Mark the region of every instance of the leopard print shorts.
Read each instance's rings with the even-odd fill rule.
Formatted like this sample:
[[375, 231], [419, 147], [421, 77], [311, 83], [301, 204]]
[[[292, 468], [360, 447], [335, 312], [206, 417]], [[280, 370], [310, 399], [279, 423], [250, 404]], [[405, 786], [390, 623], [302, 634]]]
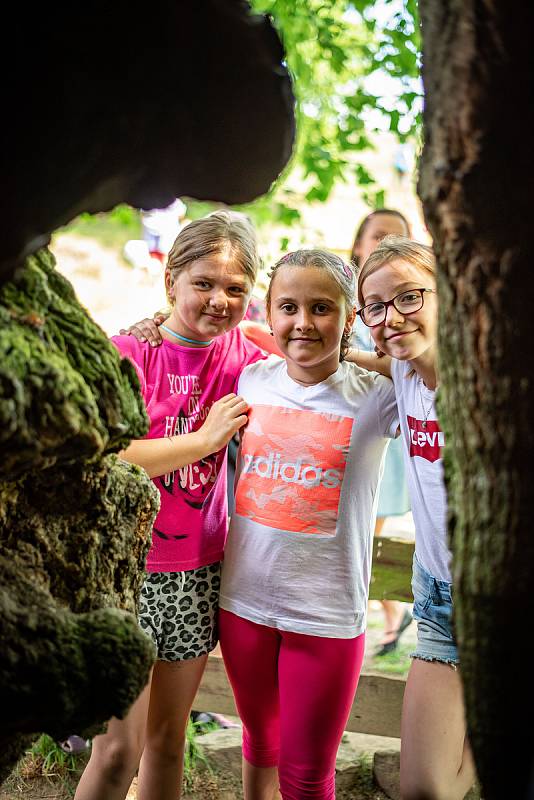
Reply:
[[151, 638], [156, 646], [159, 660], [168, 661], [183, 661], [205, 655], [214, 649], [218, 641], [217, 622], [221, 563], [217, 562], [210, 565], [187, 571], [165, 573], [161, 572], [147, 573], [141, 592], [139, 612], [139, 625]]

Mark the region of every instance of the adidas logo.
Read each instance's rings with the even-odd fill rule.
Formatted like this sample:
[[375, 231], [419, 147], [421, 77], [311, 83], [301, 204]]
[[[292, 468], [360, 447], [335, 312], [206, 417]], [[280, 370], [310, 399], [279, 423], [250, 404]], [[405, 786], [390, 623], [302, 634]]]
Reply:
[[263, 479], [280, 480], [286, 483], [295, 483], [307, 488], [322, 486], [329, 489], [338, 487], [342, 483], [343, 473], [336, 469], [325, 469], [313, 464], [304, 464], [302, 459], [282, 461], [281, 453], [270, 452], [268, 456], [256, 456], [244, 453], [242, 457], [242, 474], [254, 474]]

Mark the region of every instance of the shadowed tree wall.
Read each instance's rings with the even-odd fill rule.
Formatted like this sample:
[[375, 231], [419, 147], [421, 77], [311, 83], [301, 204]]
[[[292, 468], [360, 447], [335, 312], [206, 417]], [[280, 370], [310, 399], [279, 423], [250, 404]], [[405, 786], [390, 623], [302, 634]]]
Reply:
[[421, 0], [425, 97], [425, 144], [418, 187], [439, 260], [440, 332], [440, 413], [446, 432], [446, 466], [455, 593], [456, 623], [467, 706], [468, 726], [485, 800], [526, 797], [534, 753], [531, 734], [518, 735], [524, 724], [529, 732], [534, 713], [534, 684], [527, 650], [534, 614], [533, 451], [534, 313], [532, 306], [534, 257], [531, 198], [533, 181], [532, 132], [525, 116], [533, 95], [532, 5], [464, 0]]

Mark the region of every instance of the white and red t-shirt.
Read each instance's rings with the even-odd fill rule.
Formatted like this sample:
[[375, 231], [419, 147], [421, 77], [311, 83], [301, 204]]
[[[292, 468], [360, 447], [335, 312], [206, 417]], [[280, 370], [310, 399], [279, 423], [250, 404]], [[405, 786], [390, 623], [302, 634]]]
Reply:
[[[142, 394], [150, 421], [150, 428], [146, 438], [153, 438], [190, 433], [202, 426], [213, 403], [224, 395], [236, 391], [238, 377], [245, 366], [265, 357], [265, 353], [249, 341], [238, 328], [215, 339], [209, 347], [193, 348], [164, 340], [158, 348], [138, 341], [132, 336], [116, 336], [111, 339], [121, 354], [133, 362], [140, 381]], [[161, 497], [160, 510], [154, 523], [152, 545], [147, 558], [146, 568], [148, 572], [169, 572], [189, 570], [215, 562], [222, 558], [227, 529], [226, 447], [216, 453], [154, 480]]]
[[243, 370], [237, 391], [250, 403], [249, 423], [243, 433], [236, 472], [235, 506], [224, 556], [220, 602], [222, 608], [257, 623], [289, 631], [334, 638], [352, 638], [364, 632], [379, 481], [388, 439], [397, 435], [398, 418], [392, 381], [344, 361], [333, 375], [317, 385], [304, 387], [288, 377], [286, 362], [274, 356]]
[[410, 362], [392, 359], [392, 373], [398, 405], [402, 437], [405, 443], [404, 452], [412, 512], [415, 526], [415, 546], [417, 558], [423, 567], [434, 577], [439, 580], [451, 581], [450, 564], [451, 555], [447, 545], [447, 507], [441, 454], [445, 441], [437, 419], [435, 404], [435, 392], [427, 388], [422, 380], [413, 370]]

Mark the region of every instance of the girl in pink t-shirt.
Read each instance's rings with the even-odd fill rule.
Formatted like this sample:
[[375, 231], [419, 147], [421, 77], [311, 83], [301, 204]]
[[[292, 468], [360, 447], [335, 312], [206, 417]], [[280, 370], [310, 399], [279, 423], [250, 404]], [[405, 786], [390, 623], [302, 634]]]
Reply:
[[147, 574], [141, 595], [139, 622], [157, 647], [157, 659], [149, 683], [123, 720], [111, 719], [106, 734], [94, 738], [91, 758], [78, 784], [76, 800], [124, 800], [138, 767], [138, 797], [176, 800], [182, 783], [185, 731], [192, 705], [209, 653], [218, 643], [215, 626], [220, 584], [220, 566], [227, 528], [226, 445], [247, 420], [247, 404], [234, 393], [241, 369], [266, 355], [237, 328], [245, 313], [259, 264], [254, 230], [244, 215], [221, 210], [183, 228], [171, 249], [165, 271], [165, 283], [171, 311], [160, 327], [163, 343], [158, 348], [129, 336], [112, 337], [116, 347], [135, 365], [150, 422], [150, 429], [145, 439], [132, 441], [121, 457], [144, 468], [160, 491], [161, 505], [154, 524], [152, 546], [147, 559]]

